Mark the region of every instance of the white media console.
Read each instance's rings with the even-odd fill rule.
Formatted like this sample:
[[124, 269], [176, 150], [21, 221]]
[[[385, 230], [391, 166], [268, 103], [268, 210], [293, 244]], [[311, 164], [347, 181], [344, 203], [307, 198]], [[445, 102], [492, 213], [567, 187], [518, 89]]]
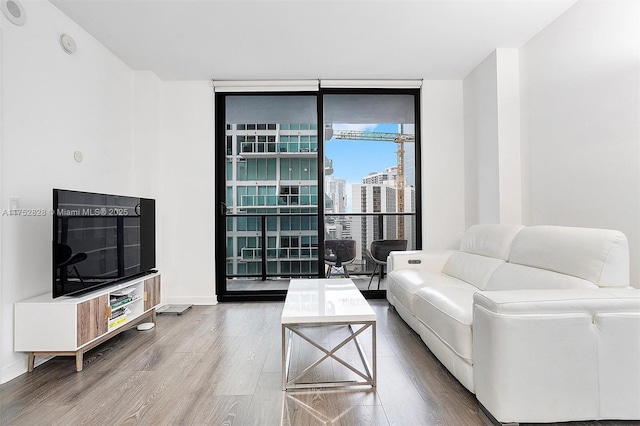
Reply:
[[134, 325], [138, 324], [148, 317], [155, 323], [155, 308], [159, 305], [161, 297], [161, 277], [159, 273], [155, 273], [107, 287], [77, 297], [65, 296], [53, 299], [50, 293], [15, 303], [15, 345], [14, 350], [18, 352], [28, 352], [28, 372], [33, 371], [36, 356], [59, 356], [63, 355], [76, 357], [76, 370], [81, 372], [83, 365], [83, 353]]

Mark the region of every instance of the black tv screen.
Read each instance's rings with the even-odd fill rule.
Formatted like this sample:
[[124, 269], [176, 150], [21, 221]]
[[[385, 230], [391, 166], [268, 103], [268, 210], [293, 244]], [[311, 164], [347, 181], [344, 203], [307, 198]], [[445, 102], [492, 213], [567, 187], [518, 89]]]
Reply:
[[135, 197], [104, 194], [58, 189], [53, 189], [53, 297], [82, 293], [104, 286], [149, 273], [155, 268], [155, 200]]

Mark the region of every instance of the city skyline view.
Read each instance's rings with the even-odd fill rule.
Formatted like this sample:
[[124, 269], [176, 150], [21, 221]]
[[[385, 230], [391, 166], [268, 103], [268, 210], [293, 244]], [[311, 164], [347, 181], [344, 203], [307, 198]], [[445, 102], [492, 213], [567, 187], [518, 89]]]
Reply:
[[[397, 139], [397, 133], [413, 134], [416, 126], [393, 123], [355, 124], [325, 124], [321, 126], [314, 122], [277, 121], [228, 123], [226, 127], [226, 205], [227, 209], [226, 270], [227, 277], [312, 275], [318, 272], [318, 247], [321, 240], [346, 239], [355, 241], [357, 252], [351, 269], [354, 273], [372, 270], [373, 266], [365, 253], [372, 240], [408, 237], [411, 242], [415, 240], [413, 220], [390, 216], [381, 217], [374, 213], [414, 212], [414, 137]], [[398, 148], [404, 145], [405, 189], [400, 193], [395, 183], [399, 161]], [[322, 207], [328, 213], [347, 213], [343, 217], [328, 215], [323, 226], [314, 217]], [[324, 188], [319, 187], [319, 175], [326, 169]], [[318, 157], [319, 147], [323, 152], [327, 168], [323, 167]], [[350, 211], [359, 215], [349, 218]], [[268, 216], [263, 225], [261, 217]], [[332, 138], [323, 142], [323, 136]]]
[[[379, 141], [335, 139], [335, 136], [325, 142], [324, 150], [325, 156], [333, 162], [333, 171], [332, 178], [337, 179], [345, 179], [347, 188], [347, 211], [352, 211], [351, 188], [353, 184], [361, 184], [364, 178], [373, 173], [379, 173], [389, 168], [397, 166], [397, 144], [392, 142]], [[390, 133], [397, 133], [400, 125], [392, 123], [364, 124], [333, 123], [332, 127], [334, 131], [349, 130]], [[404, 133], [414, 134], [414, 125], [405, 125]], [[414, 183], [407, 180], [408, 185]], [[405, 151], [410, 147], [405, 146]]]
[[[348, 184], [361, 183], [362, 179], [371, 173], [375, 173], [397, 165], [397, 146], [391, 142], [368, 141], [362, 140], [337, 140], [335, 137], [325, 142], [325, 156], [333, 161], [334, 177], [346, 180]], [[376, 132], [398, 132], [398, 124], [333, 124], [333, 130], [356, 130]], [[366, 162], [361, 160], [366, 154]]]

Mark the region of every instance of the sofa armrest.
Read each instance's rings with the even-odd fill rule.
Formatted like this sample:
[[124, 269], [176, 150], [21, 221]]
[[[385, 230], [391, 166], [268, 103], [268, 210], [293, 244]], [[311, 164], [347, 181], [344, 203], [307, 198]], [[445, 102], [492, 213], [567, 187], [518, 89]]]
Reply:
[[567, 289], [563, 290], [517, 290], [481, 292], [474, 295], [473, 328], [473, 369], [475, 390], [478, 401], [500, 422], [546, 422], [583, 419], [636, 419], [640, 418], [640, 355], [640, 290], [627, 292], [621, 297], [601, 289]]
[[442, 272], [444, 266], [449, 258], [456, 250], [442, 250], [434, 251], [419, 250], [415, 251], [400, 251], [390, 253], [387, 262], [387, 271], [390, 272], [394, 270], [405, 269], [425, 270], [433, 272]]

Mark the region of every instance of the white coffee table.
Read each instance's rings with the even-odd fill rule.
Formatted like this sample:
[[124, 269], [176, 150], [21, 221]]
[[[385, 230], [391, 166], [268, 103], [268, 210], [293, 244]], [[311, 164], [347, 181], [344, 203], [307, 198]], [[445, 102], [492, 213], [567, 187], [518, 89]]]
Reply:
[[[350, 279], [291, 279], [281, 318], [282, 330], [282, 372], [283, 390], [302, 388], [319, 388], [364, 385], [376, 386], [376, 315], [361, 293]], [[319, 382], [300, 382], [304, 375], [330, 357], [361, 377], [355, 380], [342, 380]], [[292, 341], [295, 334], [324, 353], [322, 357], [307, 367], [294, 378], [289, 379]], [[349, 328], [350, 335], [332, 348], [327, 349], [306, 334], [304, 329], [310, 327], [334, 326], [343, 325]], [[355, 342], [363, 367], [354, 365], [336, 355], [337, 351], [351, 341]], [[372, 350], [370, 366], [357, 337], [371, 327]], [[354, 330], [354, 325], [360, 327]]]

